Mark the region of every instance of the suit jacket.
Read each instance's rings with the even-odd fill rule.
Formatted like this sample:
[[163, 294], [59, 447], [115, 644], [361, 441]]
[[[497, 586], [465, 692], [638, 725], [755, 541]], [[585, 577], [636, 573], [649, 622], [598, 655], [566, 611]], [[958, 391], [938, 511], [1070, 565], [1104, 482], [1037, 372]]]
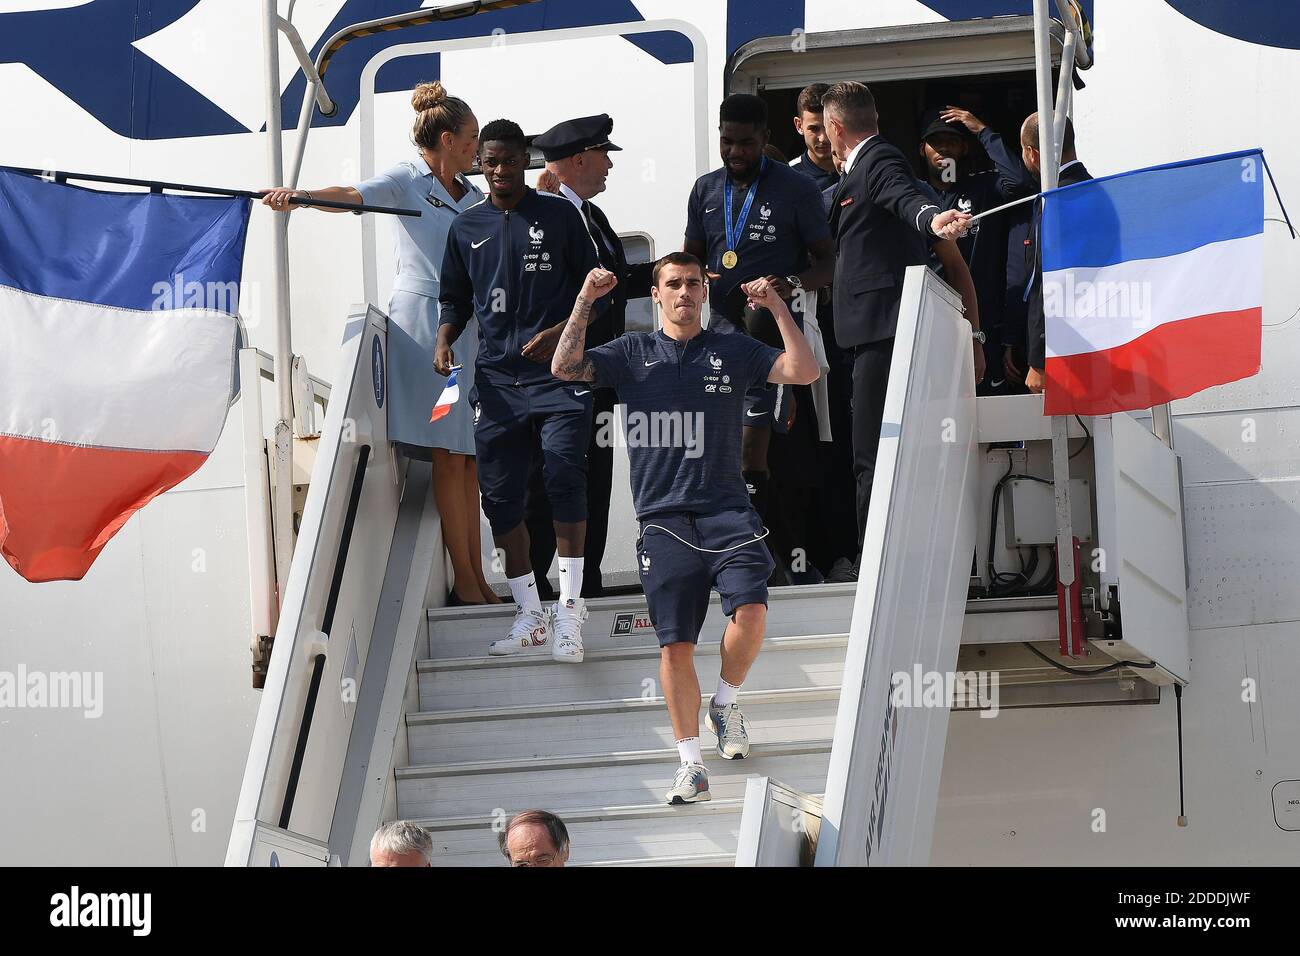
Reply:
[[[1041, 274], [1041, 251], [1039, 241], [1041, 210], [1041, 201], [1032, 203], [1034, 209], [1028, 235], [1024, 243], [1026, 269], [1029, 275], [1029, 295], [1026, 320], [1026, 329], [1028, 365], [1042, 371], [1045, 361], [1045, 326]], [[1082, 162], [1074, 162], [1070, 167], [1061, 169], [1057, 186], [1066, 186], [1092, 179]]]
[[904, 273], [908, 266], [927, 263], [931, 220], [942, 211], [917, 185], [914, 174], [901, 151], [878, 135], [864, 145], [833, 195], [828, 219], [836, 242], [836, 261], [833, 284], [834, 337], [841, 347], [848, 348], [889, 339], [895, 334]]
[[[592, 221], [605, 238], [609, 247], [599, 249], [601, 265], [616, 274], [619, 282], [611, 294], [611, 300], [605, 312], [590, 323], [585, 346], [589, 349], [606, 343], [623, 334], [626, 329], [626, 306], [629, 299], [649, 296], [653, 263], [629, 264], [621, 241], [611, 226], [607, 217], [599, 207], [588, 201]], [[610, 248], [613, 252], [611, 261]]]

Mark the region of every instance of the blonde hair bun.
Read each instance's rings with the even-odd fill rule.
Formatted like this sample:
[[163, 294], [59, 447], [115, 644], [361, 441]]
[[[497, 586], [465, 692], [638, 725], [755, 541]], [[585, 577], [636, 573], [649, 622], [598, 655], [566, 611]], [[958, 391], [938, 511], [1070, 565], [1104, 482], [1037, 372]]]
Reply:
[[412, 96], [412, 105], [417, 113], [432, 109], [442, 104], [449, 97], [441, 82], [437, 81], [420, 83], [414, 90]]

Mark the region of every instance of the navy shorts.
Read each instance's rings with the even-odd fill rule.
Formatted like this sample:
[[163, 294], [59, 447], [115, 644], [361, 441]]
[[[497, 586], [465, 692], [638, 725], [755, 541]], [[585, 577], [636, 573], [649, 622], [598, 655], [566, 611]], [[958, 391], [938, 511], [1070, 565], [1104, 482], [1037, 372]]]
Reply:
[[764, 541], [765, 533], [761, 520], [753, 508], [727, 510], [709, 515], [682, 513], [652, 515], [641, 521], [637, 547], [638, 569], [649, 612], [660, 646], [678, 643], [696, 643], [708, 610], [711, 589], [719, 592], [724, 613], [730, 618], [737, 608], [748, 604], [768, 604], [768, 581], [775, 564]]
[[593, 399], [591, 383], [555, 381], [516, 386], [478, 382], [472, 396], [477, 469], [483, 509], [495, 536], [507, 533], [522, 523], [536, 434], [540, 433], [543, 461], [543, 481], [555, 521], [574, 522], [587, 520], [587, 452], [591, 434]]

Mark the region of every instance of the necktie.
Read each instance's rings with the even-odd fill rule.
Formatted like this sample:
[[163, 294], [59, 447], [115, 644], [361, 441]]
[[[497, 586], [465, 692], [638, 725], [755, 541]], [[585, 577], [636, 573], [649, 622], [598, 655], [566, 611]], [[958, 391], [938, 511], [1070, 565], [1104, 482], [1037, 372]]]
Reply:
[[584, 200], [581, 207], [588, 231], [596, 247], [600, 266], [606, 270], [615, 271], [616, 264], [608, 244], [605, 239], [603, 232], [595, 223], [592, 215], [590, 202]]

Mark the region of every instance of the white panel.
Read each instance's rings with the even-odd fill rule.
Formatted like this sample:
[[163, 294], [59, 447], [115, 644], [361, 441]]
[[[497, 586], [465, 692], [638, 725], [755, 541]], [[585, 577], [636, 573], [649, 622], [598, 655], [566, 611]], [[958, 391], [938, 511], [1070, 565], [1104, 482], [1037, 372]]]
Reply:
[[895, 707], [890, 693], [892, 674], [920, 669], [945, 673], [955, 670], [976, 528], [978, 462], [973, 375], [969, 329], [954, 293], [922, 267], [910, 268], [904, 285], [855, 607], [817, 855], [817, 865], [918, 864], [928, 860], [948, 718], [947, 707]]
[[[949, 866], [1293, 866], [1300, 855], [1300, 833], [1283, 830], [1275, 820], [1274, 787], [1300, 776], [1300, 714], [1293, 676], [1300, 671], [1300, 641], [1294, 624], [1196, 631], [1191, 638], [1196, 678], [1183, 692], [1184, 761], [1187, 827], [1178, 827], [1179, 786], [1176, 707], [1172, 689], [1164, 686], [1159, 704], [1002, 710], [996, 719], [981, 719], [976, 713], [957, 713], [951, 718], [931, 864]], [[1255, 700], [1242, 700], [1246, 680], [1254, 682]]]
[[1176, 416], [1174, 420], [1174, 448], [1182, 460], [1184, 485], [1189, 486], [1208, 482], [1231, 483], [1262, 481], [1266, 482], [1300, 478], [1300, 407]]
[[1192, 571], [1188, 598], [1190, 625], [1200, 628], [1300, 620], [1300, 592], [1295, 583], [1300, 574], [1300, 481], [1271, 482], [1189, 486], [1186, 490], [1187, 544]]
[[[1186, 573], [1178, 466], [1175, 453], [1126, 413], [1096, 418], [1095, 441], [1097, 485], [1098, 541], [1105, 562], [1100, 573], [1103, 586], [1118, 585], [1123, 643], [1114, 646], [1154, 661], [1183, 682], [1189, 675]], [[1163, 677], [1151, 671], [1150, 679], [1163, 683]]]

